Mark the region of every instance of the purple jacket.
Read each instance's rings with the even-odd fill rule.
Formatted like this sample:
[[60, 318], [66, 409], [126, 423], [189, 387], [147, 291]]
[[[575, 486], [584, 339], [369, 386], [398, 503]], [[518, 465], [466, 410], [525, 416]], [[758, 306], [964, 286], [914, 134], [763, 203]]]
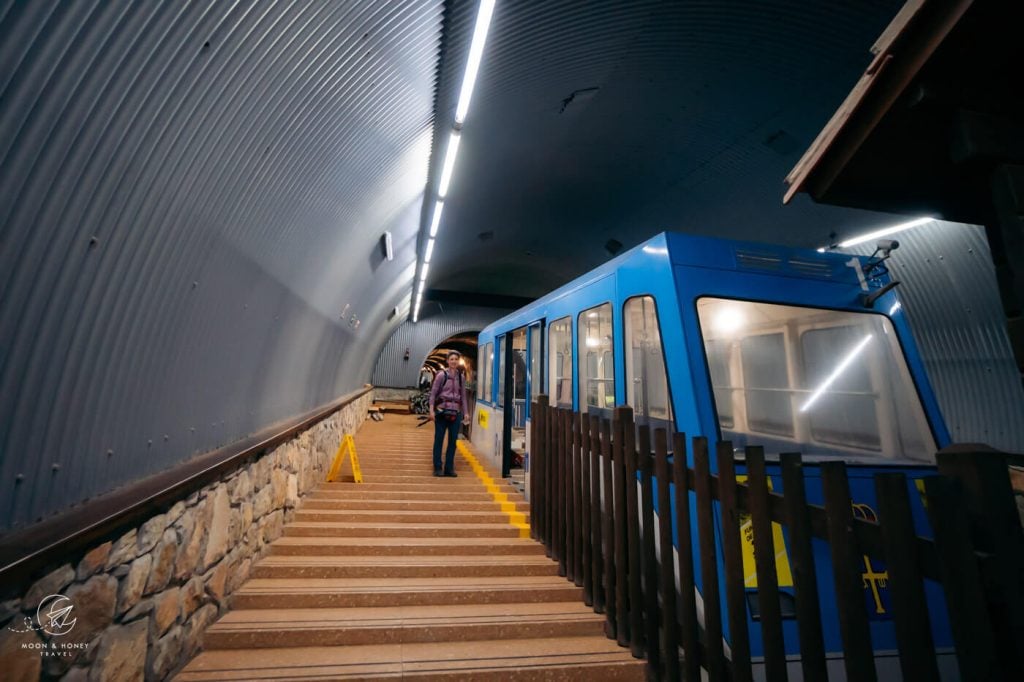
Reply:
[[[456, 409], [464, 415], [468, 414], [468, 405], [464, 388], [464, 379], [459, 371], [452, 376], [447, 369], [435, 375], [430, 394], [429, 403], [431, 415], [436, 409]], [[446, 382], [444, 378], [446, 373], [450, 374]]]

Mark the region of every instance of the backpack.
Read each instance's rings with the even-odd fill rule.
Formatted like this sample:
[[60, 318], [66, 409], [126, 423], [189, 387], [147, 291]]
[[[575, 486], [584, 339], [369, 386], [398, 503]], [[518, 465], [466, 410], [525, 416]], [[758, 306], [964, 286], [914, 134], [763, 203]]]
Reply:
[[[456, 421], [458, 414], [458, 410], [443, 409], [438, 410], [439, 416], [447, 421]], [[448, 373], [446, 370], [442, 370], [443, 376], [441, 387], [442, 392], [448, 379]], [[464, 391], [464, 386], [462, 373], [460, 371], [459, 378], [460, 390]], [[460, 407], [461, 405], [461, 399], [460, 401]]]

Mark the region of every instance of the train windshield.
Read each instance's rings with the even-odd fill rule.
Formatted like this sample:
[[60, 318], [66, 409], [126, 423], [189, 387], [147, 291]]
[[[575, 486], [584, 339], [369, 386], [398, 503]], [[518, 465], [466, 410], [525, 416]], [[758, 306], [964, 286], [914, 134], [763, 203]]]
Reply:
[[838, 457], [854, 461], [877, 458], [934, 461], [935, 444], [897, 337], [889, 319], [879, 314], [857, 313], [703, 297], [697, 305], [722, 440], [731, 440], [737, 449], [749, 445], [763, 445], [767, 453], [800, 452], [809, 457]]

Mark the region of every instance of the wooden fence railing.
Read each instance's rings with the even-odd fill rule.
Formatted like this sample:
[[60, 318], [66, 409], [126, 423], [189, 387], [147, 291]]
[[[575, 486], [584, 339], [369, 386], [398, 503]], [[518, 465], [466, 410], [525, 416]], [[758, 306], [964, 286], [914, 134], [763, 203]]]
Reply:
[[[876, 474], [877, 522], [854, 516], [846, 468], [842, 462], [820, 463], [824, 506], [807, 504], [801, 455], [781, 455], [782, 494], [769, 488], [763, 449], [749, 446], [745, 451], [746, 481], [737, 482], [732, 444], [725, 442], [716, 446], [717, 474], [712, 474], [707, 439], [691, 439], [693, 468], [688, 468], [686, 436], [635, 426], [631, 408], [619, 407], [610, 421], [549, 406], [545, 395], [533, 405], [531, 439], [531, 534], [543, 542], [562, 574], [583, 588], [585, 602], [606, 617], [606, 633], [638, 657], [646, 657], [650, 679], [697, 681], [703, 667], [711, 680], [753, 680], [740, 530], [740, 514], [750, 514], [755, 561], [764, 676], [769, 682], [788, 679], [771, 523], [786, 526], [803, 680], [828, 680], [818, 580], [832, 580], [836, 604], [824, 614], [837, 614], [846, 679], [871, 681], [877, 678], [864, 590], [865, 557], [885, 562], [900, 666], [904, 680], [939, 680], [937, 657], [928, 612], [941, 607], [926, 599], [925, 582], [941, 584], [962, 680], [1024, 680], [1024, 541], [1003, 453], [940, 452], [937, 474], [924, 478], [924, 497], [935, 540], [915, 535], [907, 480], [902, 473]], [[821, 576], [812, 551], [812, 537], [828, 542], [833, 574]], [[678, 553], [656, 550], [654, 504], [660, 511], [656, 545], [669, 549], [676, 529]], [[697, 571], [701, 577], [702, 617], [699, 621], [695, 588]], [[720, 585], [717, 555], [719, 545], [724, 565]], [[728, 656], [723, 640], [723, 622], [729, 627]]]

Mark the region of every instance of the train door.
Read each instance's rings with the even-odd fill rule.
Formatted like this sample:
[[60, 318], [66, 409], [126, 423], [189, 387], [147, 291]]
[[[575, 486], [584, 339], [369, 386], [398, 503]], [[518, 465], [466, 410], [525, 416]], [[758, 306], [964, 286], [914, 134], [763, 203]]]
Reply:
[[514, 461], [525, 453], [526, 433], [527, 371], [527, 328], [522, 327], [504, 335], [499, 340], [499, 380], [498, 403], [503, 409], [502, 452], [502, 477], [508, 477]]
[[543, 321], [532, 324], [527, 328], [526, 373], [526, 403], [525, 407], [526, 415], [524, 456], [520, 462], [513, 461], [513, 470], [518, 466], [522, 467], [524, 493], [529, 490], [530, 462], [530, 454], [529, 449], [531, 426], [531, 405], [535, 401], [542, 391], [543, 361], [544, 356], [543, 343]]

